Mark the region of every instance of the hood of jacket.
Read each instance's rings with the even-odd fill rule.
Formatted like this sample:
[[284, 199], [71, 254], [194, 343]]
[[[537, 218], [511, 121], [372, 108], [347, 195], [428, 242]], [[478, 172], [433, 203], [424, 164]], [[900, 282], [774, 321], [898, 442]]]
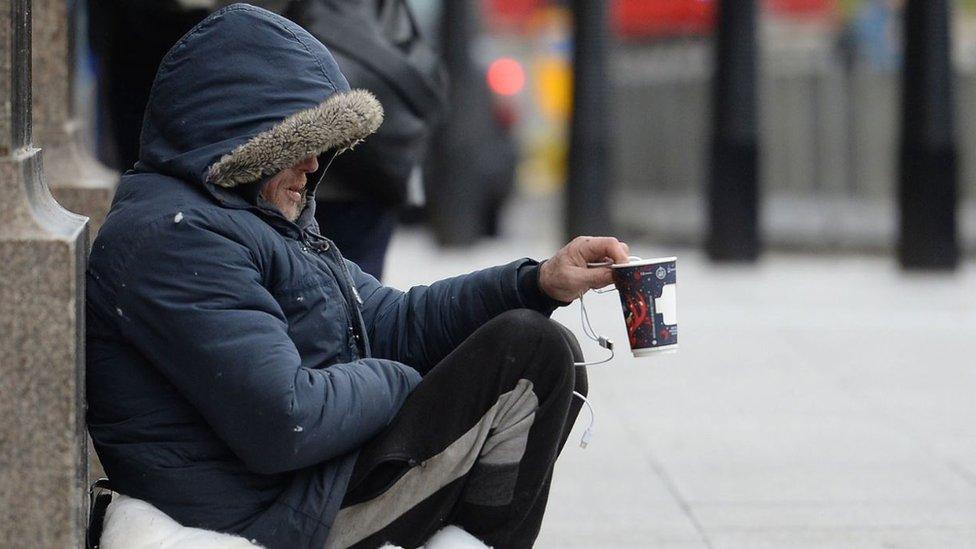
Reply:
[[[320, 171], [310, 176], [306, 196], [312, 196], [331, 155], [349, 148], [379, 128], [384, 112], [375, 97], [365, 90], [352, 90], [328, 49], [294, 22], [268, 11], [248, 4], [233, 4], [212, 14], [184, 35], [162, 59], [150, 94], [140, 140], [140, 170], [149, 170], [203, 185], [219, 200], [231, 205], [241, 197], [225, 190], [262, 181], [310, 156], [321, 156]], [[312, 217], [307, 210], [301, 216], [306, 220]]]

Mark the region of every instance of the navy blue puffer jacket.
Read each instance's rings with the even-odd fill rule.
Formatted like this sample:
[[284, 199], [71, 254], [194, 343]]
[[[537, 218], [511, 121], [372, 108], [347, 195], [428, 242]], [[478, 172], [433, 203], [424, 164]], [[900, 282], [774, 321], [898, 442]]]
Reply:
[[[94, 244], [87, 274], [87, 422], [99, 456], [116, 490], [150, 502], [185, 525], [240, 534], [272, 548], [322, 547], [345, 491], [359, 446], [386, 426], [423, 375], [484, 322], [506, 310], [525, 307], [551, 312], [551, 304], [537, 291], [537, 263], [527, 259], [403, 292], [384, 286], [342, 258], [335, 246], [316, 232], [312, 199], [295, 223], [256, 199], [254, 189], [274, 173], [312, 154], [327, 157], [374, 132], [382, 117], [380, 105], [366, 92], [351, 91], [327, 49], [292, 22], [259, 8], [238, 4], [216, 12], [188, 33], [164, 58], [153, 87], [142, 133], [140, 163], [123, 177], [112, 208]], [[320, 173], [309, 178], [310, 194]]]

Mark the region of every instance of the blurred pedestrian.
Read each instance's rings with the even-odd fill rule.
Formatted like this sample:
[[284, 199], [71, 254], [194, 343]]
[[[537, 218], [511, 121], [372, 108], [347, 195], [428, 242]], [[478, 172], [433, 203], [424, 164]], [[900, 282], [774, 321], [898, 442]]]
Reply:
[[[429, 133], [444, 109], [446, 84], [437, 56], [424, 39], [406, 0], [251, 0], [253, 4], [281, 13], [298, 22], [329, 47], [352, 86], [372, 91], [387, 112], [384, 125], [372, 139], [337, 159], [319, 189], [317, 219], [324, 235], [331, 237], [348, 258], [379, 279], [382, 275], [385, 256], [402, 205], [423, 205], [424, 193], [420, 165], [426, 154]], [[139, 157], [139, 138], [149, 91], [163, 55], [188, 30], [215, 9], [232, 2], [225, 0], [89, 0], [90, 39], [97, 63], [100, 137], [99, 157], [121, 171], [131, 169]]]
[[317, 220], [324, 235], [334, 240], [346, 257], [377, 278], [382, 277], [385, 254], [398, 220], [398, 210], [404, 205], [420, 206], [425, 200], [420, 166], [425, 157], [430, 134], [445, 108], [446, 82], [438, 57], [422, 35], [410, 7], [405, 0], [307, 0], [293, 3], [287, 15], [330, 48], [339, 66], [352, 87], [370, 90], [385, 108], [385, 120], [378, 132], [368, 140], [334, 161], [317, 192]]

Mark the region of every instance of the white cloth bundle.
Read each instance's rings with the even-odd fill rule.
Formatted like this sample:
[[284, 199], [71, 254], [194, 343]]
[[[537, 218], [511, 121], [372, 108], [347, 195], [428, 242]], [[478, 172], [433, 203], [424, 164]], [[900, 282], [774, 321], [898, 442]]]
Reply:
[[118, 494], [113, 499], [106, 512], [100, 546], [103, 549], [259, 549], [260, 546], [242, 537], [196, 528], [184, 527], [152, 505], [144, 501]]
[[[106, 512], [100, 546], [103, 549], [262, 549], [259, 545], [239, 536], [183, 526], [152, 505], [142, 500], [116, 494]], [[433, 536], [422, 549], [491, 549], [458, 526], [447, 526]], [[391, 544], [382, 549], [395, 549]]]

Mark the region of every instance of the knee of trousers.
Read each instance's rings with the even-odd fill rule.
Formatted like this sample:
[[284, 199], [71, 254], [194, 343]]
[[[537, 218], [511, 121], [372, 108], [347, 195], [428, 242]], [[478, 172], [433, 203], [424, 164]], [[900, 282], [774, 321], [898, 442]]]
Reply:
[[[561, 324], [553, 321], [560, 331], [564, 339], [571, 350], [574, 364], [585, 362], [585, 358], [577, 338], [568, 328]], [[586, 396], [588, 393], [588, 385], [587, 370], [585, 366], [575, 366], [575, 376], [574, 391]]]
[[562, 325], [535, 311], [524, 309], [515, 309], [502, 314], [492, 320], [505, 333], [497, 335], [515, 343], [522, 351], [522, 361], [537, 365], [537, 371], [533, 372], [533, 382], [547, 386], [552, 390], [571, 392], [576, 386], [575, 378], [579, 369], [574, 366], [577, 356], [581, 356], [578, 343], [572, 333]]
[[585, 366], [575, 366], [574, 385], [574, 391], [579, 393], [585, 397], [588, 395], [588, 381], [587, 370]]

